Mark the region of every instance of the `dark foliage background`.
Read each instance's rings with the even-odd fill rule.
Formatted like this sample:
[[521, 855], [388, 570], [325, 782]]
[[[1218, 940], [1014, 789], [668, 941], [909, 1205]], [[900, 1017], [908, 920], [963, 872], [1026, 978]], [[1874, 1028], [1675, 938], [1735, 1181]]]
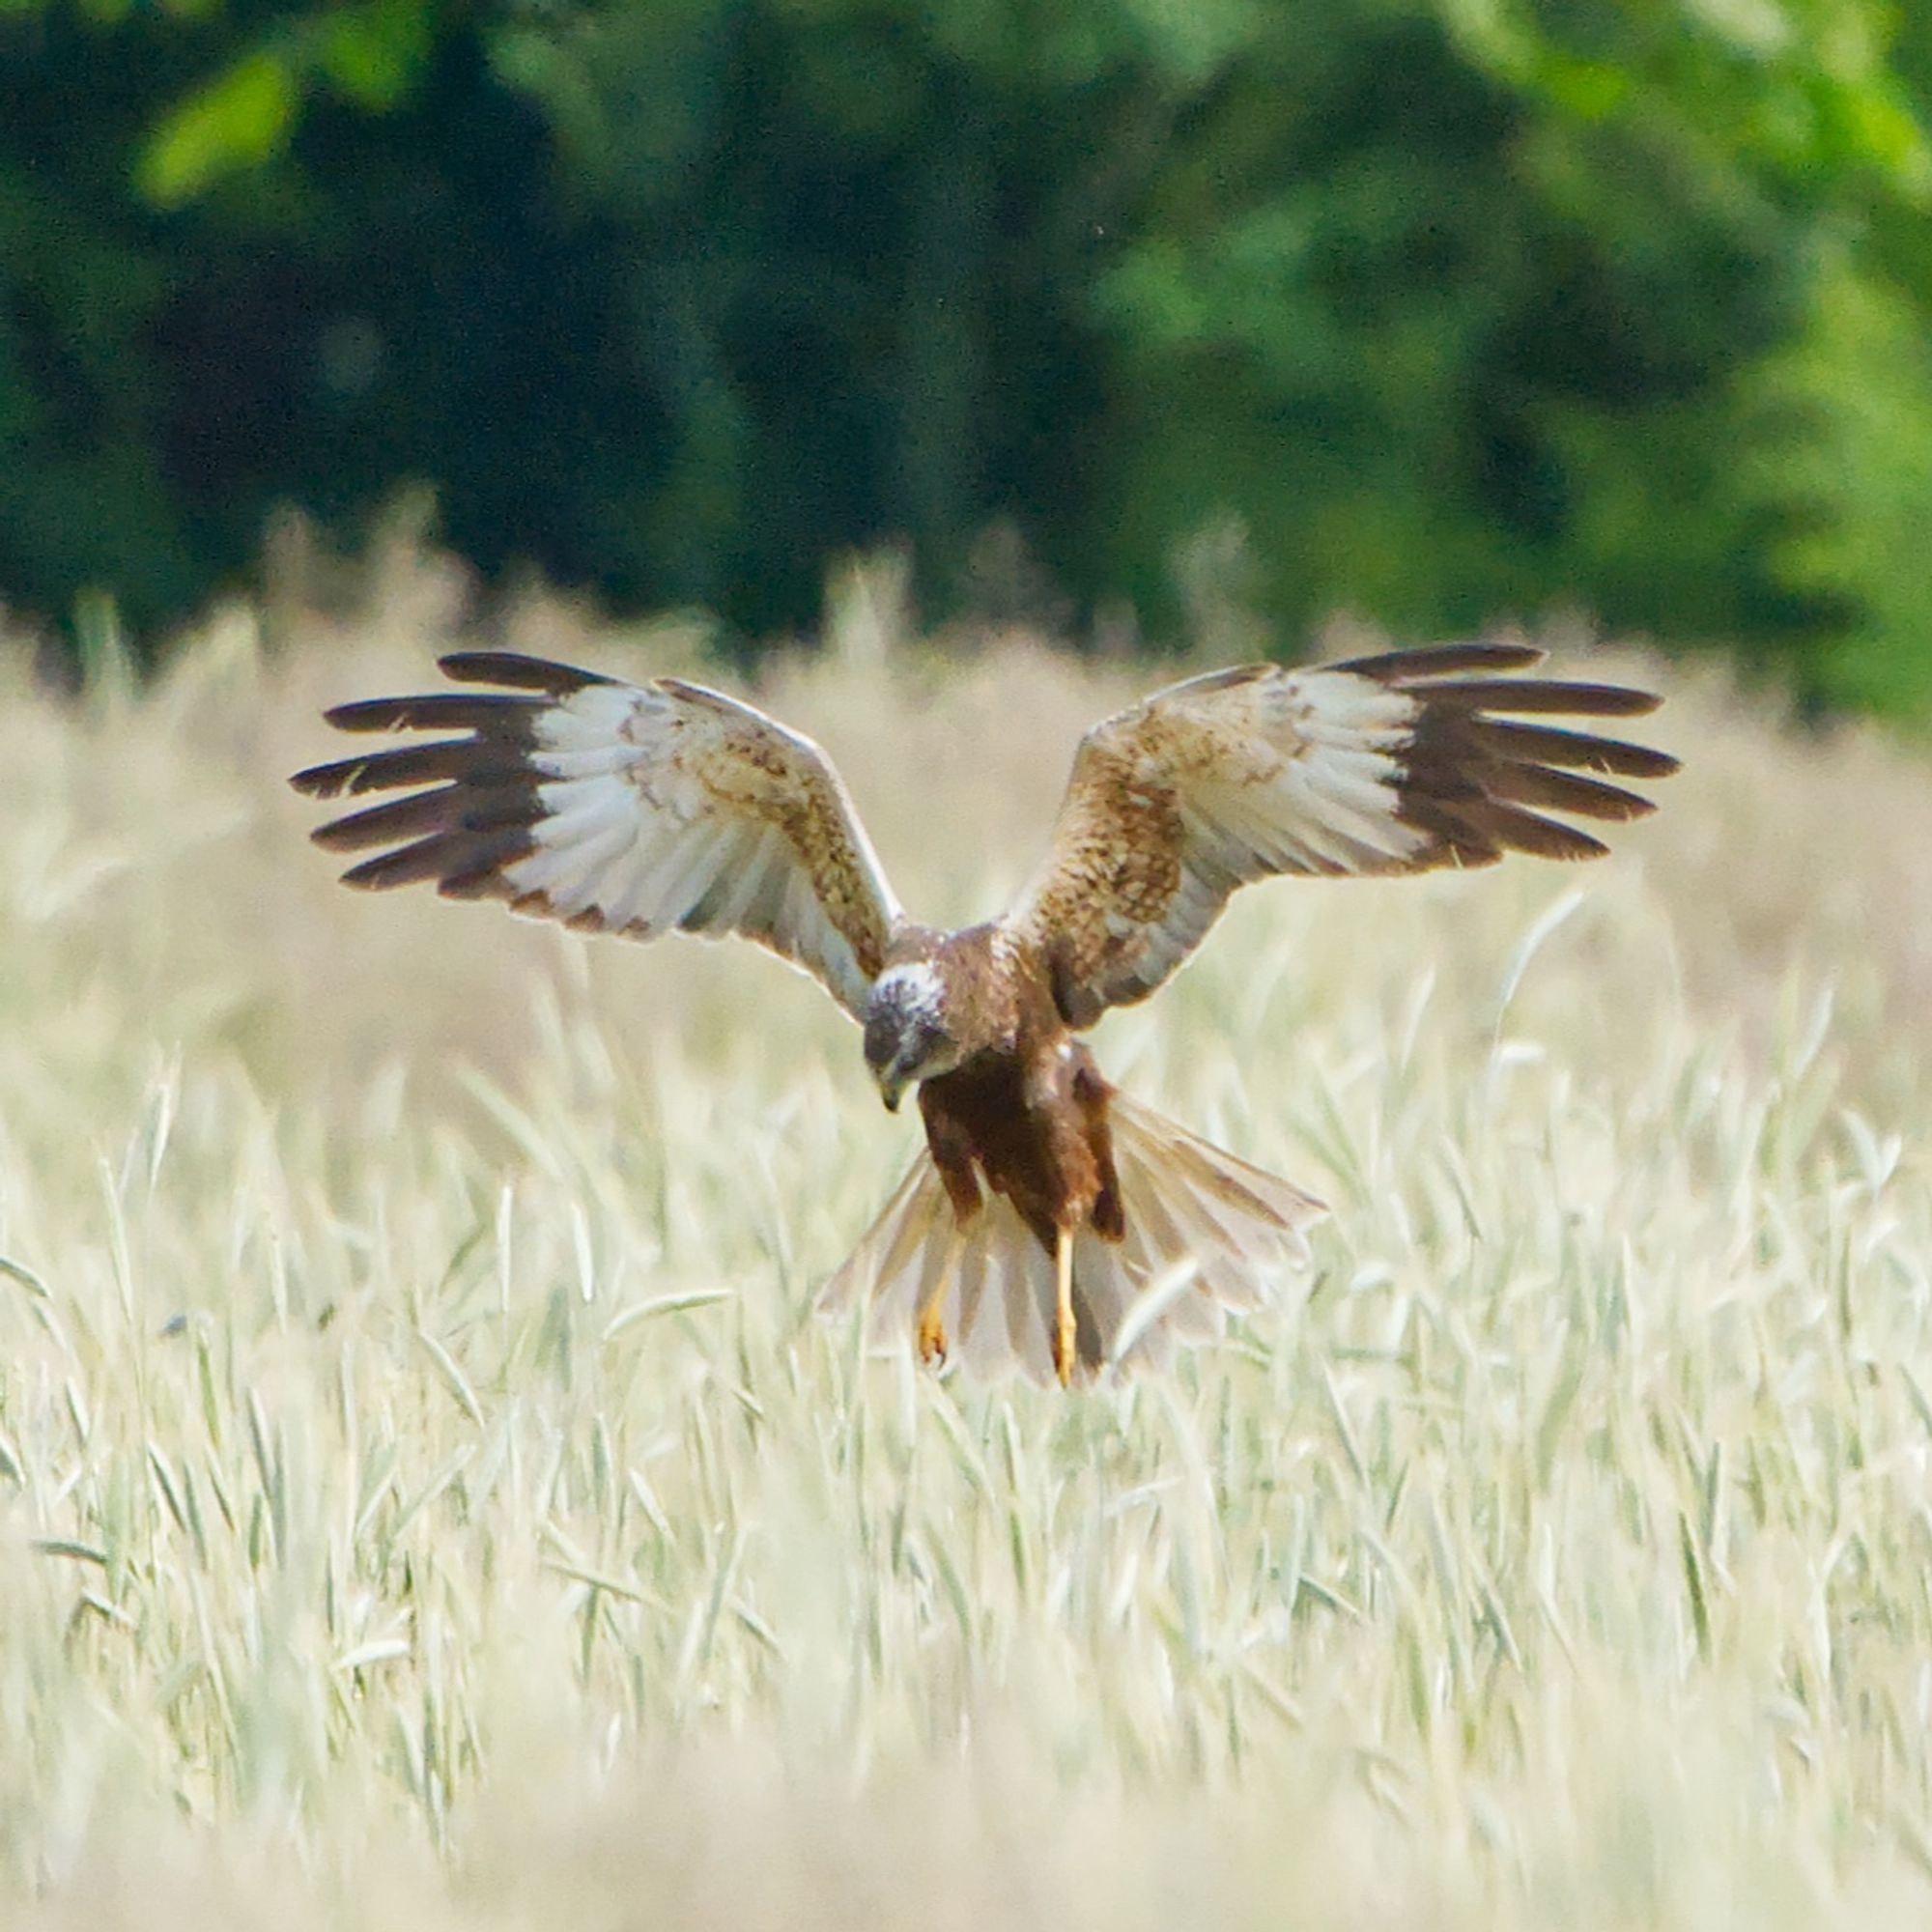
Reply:
[[270, 511], [293, 501], [351, 536], [401, 486], [434, 485], [444, 539], [488, 573], [526, 564], [624, 606], [705, 605], [750, 637], [812, 620], [829, 554], [903, 539], [934, 609], [1053, 588], [1079, 619], [1129, 609], [1152, 639], [1173, 635], [1204, 582], [1241, 599], [1287, 639], [1338, 608], [1421, 637], [1571, 606], [1612, 627], [1779, 658], [1822, 698], [1932, 715], [1932, 636], [1919, 555], [1932, 506], [1931, 10], [1840, 0], [369, 0], [295, 8], [260, 0], [0, 0], [0, 597], [54, 620], [102, 589], [151, 637], [252, 565]]

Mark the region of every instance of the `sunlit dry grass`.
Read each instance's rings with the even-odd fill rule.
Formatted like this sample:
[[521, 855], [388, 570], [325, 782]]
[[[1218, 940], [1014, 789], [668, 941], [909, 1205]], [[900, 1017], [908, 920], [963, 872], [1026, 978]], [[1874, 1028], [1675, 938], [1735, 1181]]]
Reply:
[[[430, 574], [394, 586], [341, 635], [286, 612], [272, 652], [245, 611], [215, 621], [153, 690], [58, 700], [0, 663], [0, 1917], [26, 1927], [760, 1924], [1659, 1926], [1901, 1923], [1932, 1905], [1932, 771], [1875, 741], [1798, 739], [1715, 682], [1678, 679], [1654, 732], [1690, 766], [1605, 866], [1251, 893], [1170, 992], [1097, 1037], [1114, 1077], [1204, 1132], [1323, 1193], [1335, 1209], [1295, 1293], [1173, 1377], [1081, 1397], [935, 1381], [813, 1320], [810, 1301], [908, 1157], [913, 1128], [878, 1109], [846, 1024], [816, 989], [749, 950], [589, 944], [475, 908], [340, 893], [282, 774], [327, 753], [321, 704], [419, 681], [452, 627]], [[765, 694], [841, 762], [906, 901], [937, 917], [993, 909], [1032, 863], [1080, 726], [1148, 680], [1007, 639], [915, 645], [857, 588], [822, 659], [776, 668]], [[512, 640], [636, 673], [696, 661], [688, 632], [604, 634], [533, 609]]]

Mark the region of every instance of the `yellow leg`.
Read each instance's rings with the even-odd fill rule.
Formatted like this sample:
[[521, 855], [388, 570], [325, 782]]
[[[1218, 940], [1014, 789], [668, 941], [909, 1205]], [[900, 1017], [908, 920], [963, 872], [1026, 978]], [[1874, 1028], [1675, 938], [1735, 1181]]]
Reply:
[[936, 1369], [946, 1362], [949, 1345], [943, 1320], [943, 1307], [955, 1273], [962, 1241], [956, 1229], [949, 1238], [948, 1249], [934, 1287], [919, 1310], [916, 1333], [918, 1353], [923, 1364]]
[[1053, 1360], [1058, 1378], [1064, 1389], [1070, 1384], [1076, 1363], [1076, 1329], [1072, 1302], [1072, 1238], [1070, 1231], [1063, 1227], [1057, 1231], [1055, 1255], [1056, 1268], [1056, 1315], [1053, 1338]]

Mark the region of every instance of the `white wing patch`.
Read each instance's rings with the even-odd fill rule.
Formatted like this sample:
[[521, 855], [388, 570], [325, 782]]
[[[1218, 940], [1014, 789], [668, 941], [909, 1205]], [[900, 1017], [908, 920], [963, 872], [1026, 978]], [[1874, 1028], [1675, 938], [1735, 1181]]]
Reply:
[[1538, 809], [1595, 818], [1634, 818], [1652, 809], [1648, 800], [1570, 769], [1662, 778], [1676, 767], [1666, 754], [1584, 733], [1513, 722], [1508, 712], [1635, 715], [1655, 708], [1652, 696], [1625, 688], [1494, 676], [1532, 666], [1541, 654], [1525, 645], [1476, 643], [1406, 651], [1300, 671], [1255, 665], [1182, 681], [1095, 726], [1082, 742], [1045, 865], [1007, 924], [1049, 961], [1063, 1017], [1089, 1026], [1106, 1007], [1147, 997], [1190, 954], [1239, 885], [1275, 874], [1371, 875], [1492, 863], [1509, 849], [1572, 860], [1603, 853], [1601, 842]]
[[444, 661], [451, 675], [521, 694], [451, 694], [341, 706], [330, 718], [350, 731], [454, 725], [475, 735], [341, 762], [298, 775], [298, 786], [326, 797], [447, 780], [448, 783], [326, 825], [316, 836], [336, 848], [393, 845], [345, 875], [355, 884], [381, 887], [430, 878], [448, 895], [504, 897], [516, 911], [644, 938], [671, 930], [749, 937], [820, 979], [853, 1016], [862, 1018], [871, 980], [881, 968], [899, 909], [841, 782], [817, 747], [749, 706], [705, 688], [668, 678], [640, 687], [510, 654], [474, 652]]
[[[1384, 690], [1364, 678], [1338, 676], [1319, 691], [1320, 702], [1286, 677], [1263, 684], [1254, 712], [1258, 731], [1222, 769], [1208, 773], [1188, 789], [1180, 810], [1185, 829], [1208, 862], [1237, 874], [1350, 872], [1383, 867], [1409, 858], [1427, 843], [1426, 834], [1397, 818], [1402, 748], [1416, 717], [1416, 700], [1403, 693]], [[1215, 724], [1211, 713], [1200, 721], [1205, 727]]]
[[708, 936], [736, 931], [764, 942], [785, 958], [823, 978], [849, 1011], [862, 1012], [871, 979], [814, 890], [809, 851], [796, 848], [784, 834], [791, 815], [759, 815], [794, 782], [790, 767], [810, 762], [846, 809], [850, 851], [870, 885], [886, 925], [899, 915], [875, 857], [815, 746], [719, 694], [701, 694], [726, 712], [724, 729], [751, 727], [788, 755], [776, 772], [753, 765], [720, 775], [717, 713], [709, 703], [694, 717], [690, 693], [600, 684], [575, 694], [538, 720], [531, 767], [550, 777], [537, 790], [546, 814], [533, 827], [536, 850], [502, 870], [520, 909], [595, 923], [642, 939], [678, 928]]

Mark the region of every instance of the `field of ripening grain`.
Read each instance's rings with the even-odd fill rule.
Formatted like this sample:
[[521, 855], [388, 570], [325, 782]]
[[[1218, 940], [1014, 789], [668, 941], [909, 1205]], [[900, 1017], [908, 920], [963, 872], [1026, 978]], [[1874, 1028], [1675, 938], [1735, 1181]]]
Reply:
[[[1312, 1269], [1270, 1313], [1173, 1375], [1082, 1396], [936, 1380], [814, 1319], [810, 1303], [911, 1153], [914, 1123], [881, 1111], [847, 1024], [814, 986], [749, 949], [589, 943], [483, 908], [341, 892], [283, 775], [334, 751], [320, 706], [422, 682], [454, 619], [428, 567], [346, 616], [228, 614], [138, 696], [110, 674], [78, 699], [39, 690], [17, 646], [0, 661], [0, 1922], [25, 1930], [773, 1926], [1763, 1927], [1908, 1923], [1932, 1906], [1932, 766], [1868, 737], [1802, 738], [1722, 685], [1627, 658], [1588, 667], [1666, 679], [1672, 702], [1641, 731], [1689, 765], [1606, 865], [1250, 892], [1167, 994], [1100, 1029], [1102, 1064], [1129, 1090], [1330, 1201]], [[904, 899], [933, 917], [992, 911], [1033, 864], [1080, 727], [1162, 673], [1080, 668], [1014, 639], [913, 643], [855, 591], [823, 659], [775, 670], [761, 691], [841, 763]], [[505, 641], [631, 673], [697, 664], [688, 632], [606, 633], [534, 606]]]

